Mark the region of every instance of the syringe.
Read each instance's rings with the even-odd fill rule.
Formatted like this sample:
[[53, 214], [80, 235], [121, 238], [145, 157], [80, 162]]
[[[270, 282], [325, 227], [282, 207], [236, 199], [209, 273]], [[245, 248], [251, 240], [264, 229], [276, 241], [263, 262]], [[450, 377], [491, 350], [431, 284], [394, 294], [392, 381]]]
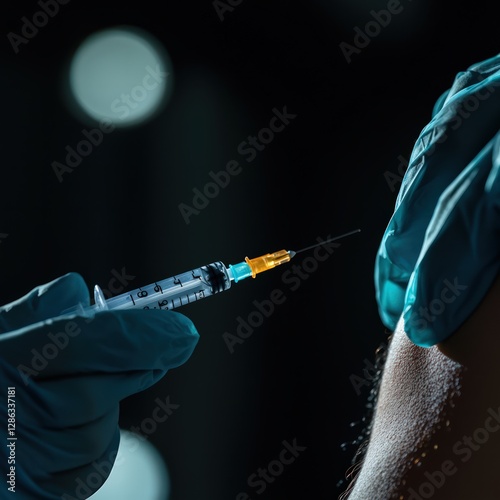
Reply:
[[61, 314], [77, 313], [85, 315], [104, 310], [119, 310], [135, 308], [171, 310], [197, 301], [215, 294], [230, 289], [232, 280], [236, 283], [250, 276], [254, 278], [258, 274], [290, 261], [298, 253], [320, 246], [361, 231], [358, 229], [296, 251], [282, 250], [251, 259], [246, 256], [245, 261], [226, 267], [222, 262], [218, 261], [174, 276], [107, 299], [99, 286], [95, 284], [94, 291], [94, 304], [89, 306], [79, 305], [65, 311]]

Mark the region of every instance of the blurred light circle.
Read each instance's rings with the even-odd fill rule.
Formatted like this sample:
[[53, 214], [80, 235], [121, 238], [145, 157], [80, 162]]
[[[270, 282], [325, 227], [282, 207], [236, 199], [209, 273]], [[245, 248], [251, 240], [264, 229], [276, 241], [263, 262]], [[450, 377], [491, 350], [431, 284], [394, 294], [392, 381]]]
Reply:
[[69, 69], [69, 84], [71, 93], [78, 106], [90, 117], [97, 121], [110, 120], [118, 127], [138, 124], [150, 118], [163, 107], [172, 89], [172, 70], [170, 60], [164, 48], [148, 34], [134, 28], [125, 27], [104, 30], [93, 34], [83, 41], [72, 58]]
[[90, 496], [88, 500], [168, 500], [170, 496], [170, 480], [167, 468], [160, 454], [152, 444], [145, 440], [143, 436], [139, 436], [129, 431], [120, 429], [121, 441], [115, 463], [107, 480], [97, 492]]

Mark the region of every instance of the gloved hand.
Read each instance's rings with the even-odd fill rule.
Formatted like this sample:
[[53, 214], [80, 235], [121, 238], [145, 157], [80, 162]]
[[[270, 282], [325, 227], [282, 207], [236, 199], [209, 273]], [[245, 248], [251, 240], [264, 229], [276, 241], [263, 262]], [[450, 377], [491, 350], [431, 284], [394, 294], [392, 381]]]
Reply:
[[[105, 481], [115, 460], [119, 442], [119, 401], [151, 386], [161, 379], [169, 369], [182, 365], [191, 355], [199, 338], [197, 331], [187, 317], [172, 311], [147, 310], [102, 311], [90, 319], [71, 315], [57, 317], [60, 311], [78, 303], [89, 305], [88, 290], [80, 274], [70, 273], [45, 285], [37, 287], [21, 299], [0, 308], [0, 376], [3, 402], [0, 406], [0, 419], [5, 430], [10, 416], [14, 424], [10, 429], [18, 441], [3, 440], [1, 458], [3, 472], [15, 466], [15, 497], [23, 500], [68, 499], [83, 498], [75, 492], [82, 482], [94, 491]], [[4, 474], [2, 498], [9, 493]], [[13, 404], [7, 405], [8, 394]]]
[[500, 55], [473, 65], [457, 75], [451, 88], [437, 100], [429, 123], [421, 132], [415, 144], [397, 199], [395, 209], [383, 236], [375, 261], [375, 290], [381, 319], [389, 329], [394, 330], [399, 319], [403, 313], [405, 330], [412, 341], [419, 346], [428, 347], [445, 340], [468, 318], [484, 297], [500, 269]]

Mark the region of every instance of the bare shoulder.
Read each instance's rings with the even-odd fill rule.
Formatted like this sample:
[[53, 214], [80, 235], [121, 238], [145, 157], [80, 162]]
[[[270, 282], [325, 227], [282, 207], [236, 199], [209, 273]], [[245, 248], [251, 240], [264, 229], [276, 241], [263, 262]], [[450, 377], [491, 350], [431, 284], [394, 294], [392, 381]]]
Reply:
[[[415, 345], [408, 339], [401, 320], [392, 337], [384, 367], [369, 442], [358, 473], [344, 497], [350, 500], [379, 499], [419, 500], [431, 498], [438, 500], [465, 498], [500, 499], [500, 475], [497, 470], [500, 457], [500, 380], [496, 375], [499, 371], [500, 359], [493, 354], [499, 341], [491, 331], [493, 317], [500, 312], [500, 282], [495, 284], [490, 293], [454, 339], [436, 347], [422, 348]], [[466, 347], [472, 336], [482, 344], [491, 342], [490, 349], [486, 346]], [[500, 331], [495, 335], [500, 338]]]

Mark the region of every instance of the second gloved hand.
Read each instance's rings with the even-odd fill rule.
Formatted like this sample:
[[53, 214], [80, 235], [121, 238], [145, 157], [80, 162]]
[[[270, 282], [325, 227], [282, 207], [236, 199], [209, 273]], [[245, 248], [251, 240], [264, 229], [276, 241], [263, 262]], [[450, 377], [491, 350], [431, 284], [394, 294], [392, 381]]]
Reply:
[[434, 108], [432, 119], [422, 131], [415, 144], [397, 200], [394, 213], [383, 236], [376, 260], [375, 271], [376, 296], [382, 321], [392, 331], [403, 313], [405, 330], [412, 341], [419, 346], [428, 347], [445, 340], [468, 318], [484, 297], [500, 270], [500, 54], [472, 66], [457, 75], [451, 89], [439, 98]]
[[[96, 490], [102, 485], [85, 481], [96, 472], [95, 464], [101, 462], [114, 463], [119, 442], [119, 401], [151, 386], [163, 377], [168, 370], [182, 365], [191, 355], [200, 337], [190, 320], [177, 312], [152, 310], [103, 311], [90, 318], [71, 316], [57, 317], [61, 311], [79, 302], [87, 306], [89, 302], [88, 290], [80, 274], [70, 273], [48, 284], [36, 288], [23, 298], [0, 308], [0, 382], [6, 400], [8, 388], [14, 388], [15, 413], [14, 442], [16, 497], [22, 500], [76, 498], [77, 487], [82, 483]], [[7, 404], [0, 406], [0, 417], [5, 424], [8, 420]], [[4, 464], [8, 463], [9, 448], [4, 446], [0, 458]], [[107, 479], [107, 473], [102, 473], [102, 484]]]

